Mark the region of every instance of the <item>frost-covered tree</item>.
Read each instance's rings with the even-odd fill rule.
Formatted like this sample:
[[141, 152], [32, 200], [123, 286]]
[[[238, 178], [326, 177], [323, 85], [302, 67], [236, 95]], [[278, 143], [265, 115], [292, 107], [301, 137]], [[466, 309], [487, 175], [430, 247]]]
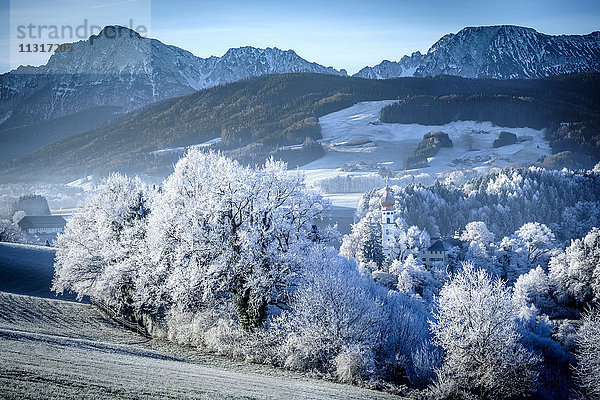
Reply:
[[488, 228], [485, 222], [481, 221], [472, 221], [467, 224], [460, 236], [460, 240], [467, 242], [465, 258], [479, 265], [486, 265], [488, 272], [494, 275], [501, 275], [501, 271], [498, 270], [495, 258], [495, 251], [494, 240], [495, 236]]
[[432, 300], [434, 294], [438, 292], [441, 286], [441, 282], [435, 279], [431, 271], [427, 269], [420, 259], [411, 254], [403, 261], [395, 260], [390, 267], [390, 273], [397, 275], [398, 279], [397, 287], [400, 292], [413, 293], [418, 294], [428, 301]]
[[344, 236], [340, 249], [340, 253], [349, 258], [354, 258], [358, 261], [360, 266], [366, 270], [370, 270], [369, 265], [374, 265], [381, 268], [385, 258], [383, 252], [381, 228], [379, 214], [375, 211], [370, 211], [362, 219], [352, 226], [352, 230], [350, 234]]
[[513, 236], [509, 237], [504, 237], [498, 245], [495, 253], [497, 262], [497, 266], [498, 276], [510, 283], [515, 283], [518, 277], [528, 272], [531, 268], [526, 252], [519, 239]]
[[461, 234], [460, 239], [463, 241], [480, 243], [484, 245], [488, 245], [493, 242], [494, 242], [495, 236], [488, 228], [485, 222], [481, 221], [474, 221], [467, 223], [464, 230]]
[[569, 299], [581, 305], [587, 303], [600, 300], [600, 229], [594, 228], [583, 238], [572, 241], [570, 246], [562, 252], [551, 259], [549, 266], [549, 274], [551, 279], [558, 289], [568, 296]]
[[501, 280], [492, 278], [486, 271], [476, 268], [471, 264], [465, 264], [462, 270], [443, 287], [438, 298], [431, 330], [434, 336], [434, 342], [442, 348], [445, 354], [440, 377], [450, 377], [456, 386], [469, 390], [481, 398], [508, 398], [526, 394], [531, 391], [536, 378], [535, 366], [539, 361], [538, 357], [525, 349], [520, 343], [517, 321], [517, 309], [512, 301], [510, 291]]
[[522, 275], [539, 265], [546, 269], [551, 256], [557, 253], [558, 249], [554, 235], [550, 229], [543, 224], [537, 223], [526, 223], [512, 235], [509, 237], [504, 237], [498, 246], [498, 250], [496, 254], [499, 265], [501, 277], [505, 279], [510, 283], [514, 283], [520, 275]]
[[[306, 190], [302, 174], [287, 172], [285, 164], [271, 160], [259, 168], [244, 167], [237, 162], [212, 152], [190, 151], [176, 165], [173, 173], [165, 182], [148, 223], [147, 260], [140, 276], [138, 301], [139, 307], [153, 313], [172, 308], [187, 312], [195, 312], [207, 307], [216, 307], [224, 302], [233, 302], [237, 311], [237, 317], [243, 329], [252, 330], [261, 326], [268, 315], [269, 306], [285, 308], [288, 301], [289, 292], [303, 264], [303, 256], [315, 243], [311, 239], [313, 221], [320, 218], [324, 212], [326, 204], [319, 194]], [[323, 232], [320, 239], [327, 241], [327, 235]]]
[[340, 256], [330, 250], [315, 253], [307, 261], [307, 268], [297, 290], [293, 295], [289, 310], [285, 312], [273, 323], [278, 337], [283, 338], [280, 350], [281, 362], [288, 368], [306, 371], [317, 371], [331, 374], [344, 381], [354, 381], [375, 376], [391, 377], [406, 373], [413, 379], [418, 380], [426, 375], [430, 355], [425, 345], [427, 341], [427, 311], [422, 303], [402, 293], [388, 291], [360, 272], [355, 261]]
[[600, 309], [596, 308], [587, 311], [584, 315], [582, 320], [582, 324], [577, 333], [576, 344], [576, 348], [577, 364], [575, 368], [576, 379], [579, 386], [578, 391], [582, 398], [593, 400], [600, 400]]
[[13, 222], [9, 220], [0, 219], [0, 242], [26, 243], [34, 243], [34, 240], [30, 238]]
[[75, 292], [80, 299], [85, 296], [93, 296], [119, 308], [123, 315], [133, 318], [133, 298], [140, 260], [139, 250], [146, 238], [146, 219], [150, 213], [152, 193], [139, 179], [128, 178], [118, 174], [113, 174], [100, 185], [98, 192], [85, 199], [79, 207], [79, 211], [67, 223], [64, 234], [58, 236], [57, 242], [58, 250], [56, 255], [53, 288], [58, 293], [65, 291]]
[[379, 196], [377, 196], [377, 192], [376, 188], [371, 190], [367, 191], [362, 195], [360, 199], [357, 207], [356, 216], [359, 220], [365, 217], [368, 212], [373, 210], [376, 206], [378, 204]]
[[[520, 229], [515, 232], [514, 236], [519, 241], [518, 246], [522, 246], [526, 253], [530, 267], [531, 266], [541, 265], [546, 266], [556, 247], [556, 240], [554, 234], [546, 225], [535, 222], [533, 223], [525, 223]], [[521, 251], [521, 248], [517, 248], [517, 251]]]
[[543, 313], [551, 315], [556, 309], [557, 304], [553, 294], [553, 288], [552, 283], [545, 271], [540, 266], [519, 277], [516, 282], [514, 287], [513, 298], [516, 304], [523, 307], [532, 304]]
[[407, 227], [401, 219], [397, 219], [396, 222], [397, 227], [394, 231], [394, 239], [391, 250], [392, 260], [397, 260], [404, 262], [408, 256], [418, 257], [420, 251], [429, 247], [430, 245], [430, 237], [427, 231], [423, 230], [416, 226]]

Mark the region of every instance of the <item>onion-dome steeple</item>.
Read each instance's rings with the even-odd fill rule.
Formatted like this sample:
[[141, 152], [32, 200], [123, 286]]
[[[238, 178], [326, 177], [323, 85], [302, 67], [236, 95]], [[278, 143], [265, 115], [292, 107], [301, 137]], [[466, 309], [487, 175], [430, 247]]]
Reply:
[[386, 186], [385, 191], [384, 193], [380, 199], [380, 203], [383, 209], [391, 209], [394, 207], [395, 203], [395, 199], [389, 186]]

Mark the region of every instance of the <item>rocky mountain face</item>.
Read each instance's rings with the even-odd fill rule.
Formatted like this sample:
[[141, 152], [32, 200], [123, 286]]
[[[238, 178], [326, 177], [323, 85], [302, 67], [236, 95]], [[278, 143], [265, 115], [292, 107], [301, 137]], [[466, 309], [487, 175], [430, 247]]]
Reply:
[[421, 64], [424, 56], [418, 51], [409, 56], [403, 56], [399, 62], [385, 60], [373, 67], [365, 67], [353, 76], [372, 79], [387, 79], [399, 77], [409, 77], [414, 76], [417, 69]]
[[230, 49], [223, 57], [200, 58], [181, 48], [164, 44], [157, 40], [142, 37], [134, 31], [124, 27], [108, 26], [100, 33], [84, 41], [73, 43], [72, 50], [53, 54], [46, 65], [38, 67], [22, 66], [13, 71], [0, 75], [0, 130], [30, 124], [100, 106], [119, 106], [122, 112], [127, 112], [156, 101], [187, 94], [197, 90], [264, 74], [295, 72], [310, 72], [339, 75], [347, 75], [345, 70], [340, 71], [304, 60], [292, 50], [285, 51], [275, 48], [260, 49], [248, 47]]
[[384, 61], [378, 65], [364, 68], [354, 76], [381, 79], [404, 76], [415, 76], [419, 77], [443, 75], [452, 75], [470, 78], [492, 78], [497, 79], [538, 78], [561, 74], [600, 71], [600, 31], [585, 35], [567, 35], [553, 36], [540, 33], [530, 28], [503, 25], [499, 26], [467, 27], [457, 33], [445, 35], [432, 46], [425, 55], [418, 53], [404, 57], [398, 62]]

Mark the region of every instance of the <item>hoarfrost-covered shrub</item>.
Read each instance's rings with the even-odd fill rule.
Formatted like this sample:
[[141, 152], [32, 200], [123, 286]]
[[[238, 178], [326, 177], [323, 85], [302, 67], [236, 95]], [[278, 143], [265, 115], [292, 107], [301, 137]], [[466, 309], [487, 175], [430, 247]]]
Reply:
[[273, 327], [283, 339], [279, 350], [281, 363], [286, 368], [334, 376], [345, 381], [353, 381], [375, 377], [402, 378], [411, 370], [416, 380], [423, 379], [424, 372], [412, 366], [412, 353], [428, 340], [427, 319], [429, 315], [423, 302], [407, 294], [388, 290], [374, 283], [368, 275], [361, 274], [355, 262], [339, 256], [333, 250], [323, 253], [315, 254], [307, 274], [294, 295], [289, 310], [274, 322]]
[[435, 343], [444, 350], [443, 375], [455, 379], [459, 387], [469, 390], [483, 398], [507, 398], [529, 394], [537, 380], [536, 367], [540, 360], [538, 356], [523, 347], [517, 324], [518, 310], [512, 300], [511, 292], [502, 280], [494, 279], [486, 271], [477, 269], [471, 264], [465, 264], [462, 270], [443, 287], [440, 293], [431, 327]]
[[266, 364], [278, 364], [273, 348], [277, 343], [277, 339], [264, 330], [257, 331], [250, 333], [244, 331], [236, 320], [234, 308], [224, 309], [206, 309], [202, 311], [194, 312], [171, 311], [167, 318], [168, 333], [167, 338], [176, 343], [202, 348], [221, 355], [250, 362], [254, 362]]
[[365, 349], [357, 345], [345, 347], [334, 359], [335, 371], [335, 376], [339, 381], [347, 383], [356, 383], [366, 380], [375, 373], [374, 357], [371, 349]]
[[199, 347], [204, 345], [204, 333], [206, 330], [204, 315], [187, 312], [170, 312], [167, 322], [168, 328], [168, 334], [167, 338], [175, 343]]
[[594, 400], [600, 399], [600, 309], [597, 308], [589, 310], [584, 314], [583, 323], [577, 333], [576, 344], [577, 365], [575, 369], [576, 378], [579, 385], [579, 392], [582, 397], [587, 399]]
[[448, 372], [443, 369], [437, 370], [436, 379], [423, 392], [422, 398], [428, 400], [477, 400], [478, 397], [460, 385], [451, 373]]
[[331, 251], [318, 254], [314, 254], [302, 283], [292, 298], [290, 309], [274, 322], [285, 339], [280, 351], [285, 368], [331, 374], [335, 371], [335, 358], [348, 346], [358, 346], [366, 351], [375, 347], [381, 320], [381, 310], [379, 306], [386, 294], [384, 290], [358, 271], [356, 263], [338, 255]]
[[248, 346], [250, 336], [245, 334], [244, 330], [232, 319], [221, 318], [216, 321], [216, 324], [207, 330], [204, 334], [205, 345], [210, 350], [222, 355], [240, 359], [244, 359], [251, 355]]

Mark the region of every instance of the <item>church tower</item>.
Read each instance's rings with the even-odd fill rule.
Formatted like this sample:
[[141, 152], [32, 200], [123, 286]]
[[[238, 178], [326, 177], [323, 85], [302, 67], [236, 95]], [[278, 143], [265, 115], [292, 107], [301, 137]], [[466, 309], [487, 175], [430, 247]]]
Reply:
[[382, 211], [382, 218], [381, 222], [382, 234], [382, 244], [384, 256], [387, 258], [391, 257], [391, 250], [394, 239], [393, 234], [393, 228], [395, 227], [394, 216], [394, 211], [395, 199], [389, 186], [386, 186], [385, 191], [380, 200]]

